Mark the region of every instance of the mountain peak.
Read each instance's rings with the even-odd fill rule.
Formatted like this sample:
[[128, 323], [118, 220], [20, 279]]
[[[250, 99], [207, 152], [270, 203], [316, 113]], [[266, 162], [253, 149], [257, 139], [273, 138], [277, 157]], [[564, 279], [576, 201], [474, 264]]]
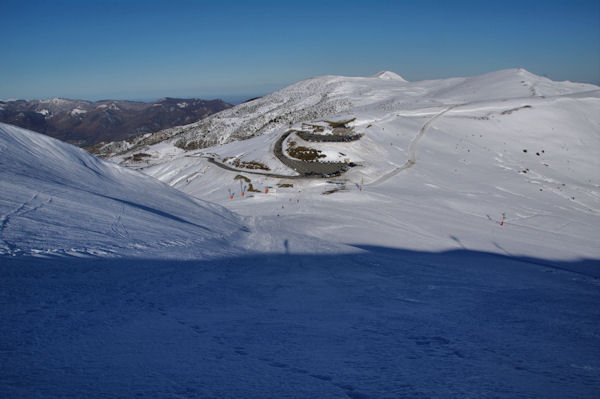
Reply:
[[371, 76], [374, 78], [377, 78], [387, 80], [393, 80], [406, 82], [406, 80], [399, 75], [393, 72], [389, 71], [381, 71]]

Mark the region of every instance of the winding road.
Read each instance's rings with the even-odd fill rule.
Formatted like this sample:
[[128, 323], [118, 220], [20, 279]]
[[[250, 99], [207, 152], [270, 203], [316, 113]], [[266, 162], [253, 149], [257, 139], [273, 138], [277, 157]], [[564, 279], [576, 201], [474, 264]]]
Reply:
[[283, 154], [283, 142], [290, 134], [296, 132], [293, 130], [289, 130], [278, 138], [274, 145], [273, 150], [274, 155], [287, 167], [299, 173], [298, 175], [287, 175], [264, 172], [252, 171], [237, 169], [218, 161], [213, 157], [205, 157], [210, 163], [225, 170], [241, 173], [251, 174], [277, 178], [294, 179], [303, 179], [330, 178], [334, 175], [339, 175], [348, 169], [352, 165], [342, 162], [310, 162], [290, 159]]
[[277, 178], [296, 179], [306, 179], [312, 176], [294, 175], [287, 175], [279, 174], [264, 172], [257, 172], [253, 171], [236, 169], [218, 161], [216, 161], [214, 157], [203, 157], [210, 163], [222, 169], [239, 173], [244, 173], [264, 176]]
[[[342, 173], [347, 166], [345, 163], [326, 163], [297, 161], [287, 158], [283, 153], [283, 142], [294, 130], [289, 130], [279, 137], [274, 146], [273, 151], [275, 156], [283, 163], [290, 168], [297, 171], [299, 166], [309, 165], [314, 168], [321, 168], [326, 167], [331, 170], [323, 171], [310, 171], [302, 173], [298, 175], [286, 175], [273, 173], [252, 171], [236, 169], [218, 161], [213, 157], [205, 157], [210, 163], [225, 170], [240, 173], [245, 173], [277, 178], [294, 179], [303, 179], [326, 178], [331, 177], [331, 173]], [[448, 107], [433, 116], [424, 123], [410, 143], [408, 149], [408, 159], [404, 164], [389, 172], [372, 182], [364, 185], [367, 186], [374, 186], [382, 183], [401, 172], [412, 167], [416, 164], [416, 156], [417, 146], [420, 140], [433, 122], [448, 112], [462, 104], [456, 104]]]

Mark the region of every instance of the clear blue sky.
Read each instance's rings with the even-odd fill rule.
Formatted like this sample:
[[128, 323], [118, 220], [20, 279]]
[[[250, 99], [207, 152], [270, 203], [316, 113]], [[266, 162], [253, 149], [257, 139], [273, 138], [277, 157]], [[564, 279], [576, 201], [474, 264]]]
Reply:
[[410, 81], [479, 74], [507, 68], [522, 67], [536, 74], [560, 80], [600, 83], [600, 1], [527, 1], [434, 1], [334, 0], [272, 1], [124, 1], [70, 1], [0, 0], [0, 29], [2, 33], [0, 56], [0, 98], [43, 98], [47, 97], [141, 99], [164, 97], [233, 97], [264, 94], [309, 77], [328, 74], [363, 76], [390, 69]]

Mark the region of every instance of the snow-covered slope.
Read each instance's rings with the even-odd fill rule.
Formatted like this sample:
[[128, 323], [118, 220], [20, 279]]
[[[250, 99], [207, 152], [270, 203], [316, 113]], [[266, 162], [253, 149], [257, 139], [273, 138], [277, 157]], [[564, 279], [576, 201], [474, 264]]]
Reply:
[[[1, 192], [0, 317], [7, 328], [0, 328], [0, 397], [372, 398], [502, 398], [595, 399], [600, 389], [600, 289], [600, 90], [597, 86], [553, 82], [521, 70], [507, 70], [476, 77], [407, 83], [388, 74], [368, 78], [325, 77], [311, 79], [216, 115], [206, 122], [179, 128], [139, 140], [131, 152], [112, 158], [182, 190], [177, 191], [147, 176], [98, 160], [68, 145], [1, 124]], [[300, 177], [274, 154], [280, 144], [285, 157], [304, 145], [321, 151], [319, 159], [357, 164], [339, 177]], [[290, 126], [328, 137], [343, 134], [349, 141], [313, 140], [316, 136], [289, 133]], [[92, 258], [10, 256], [21, 253], [96, 254]], [[203, 144], [222, 141], [222, 145], [186, 151], [174, 145], [180, 140]], [[223, 205], [238, 214], [249, 232], [223, 207], [193, 200], [182, 192]], [[129, 259], [105, 256], [111, 253], [146, 257]]]
[[0, 256], [9, 254], [52, 255], [148, 256], [195, 258], [235, 252], [229, 242], [236, 234], [240, 235], [243, 228], [237, 217], [220, 207], [196, 200], [148, 176], [93, 157], [83, 150], [43, 135], [5, 124], [0, 124]]
[[[224, 111], [199, 124], [182, 127], [169, 139], [111, 158], [144, 172], [197, 197], [216, 201], [245, 216], [262, 216], [255, 223], [283, 219], [298, 230], [323, 240], [426, 250], [462, 248], [553, 258], [600, 257], [600, 160], [600, 88], [594, 85], [552, 81], [519, 68], [472, 77], [408, 83], [387, 72], [368, 78], [328, 76], [303, 81], [258, 100]], [[337, 179], [298, 179], [295, 172], [280, 162], [272, 150], [280, 136], [290, 128], [302, 130], [319, 128], [322, 134], [332, 134], [325, 121], [349, 121], [348, 127], [361, 136], [360, 140], [342, 143], [308, 143], [293, 133], [282, 144], [286, 149], [292, 141], [322, 151], [320, 161], [353, 162], [358, 165]], [[184, 139], [228, 143], [204, 149], [185, 151], [173, 144]], [[234, 180], [241, 173], [261, 192], [240, 202], [240, 180]], [[233, 167], [241, 162], [258, 162], [280, 177], [254, 174], [258, 171]], [[240, 171], [225, 170], [208, 161], [208, 156]], [[277, 195], [262, 193], [267, 186], [279, 190]], [[209, 135], [200, 134], [206, 123], [212, 123]], [[144, 157], [131, 159], [138, 152]], [[237, 139], [255, 136], [242, 142]]]
[[[108, 144], [96, 150], [102, 157], [113, 157], [118, 154], [139, 152], [148, 146], [161, 142], [167, 142], [177, 150], [202, 148], [249, 138], [289, 127], [296, 123], [310, 121], [345, 113], [364, 106], [392, 111], [475, 102], [482, 100], [516, 98], [536, 96], [552, 96], [593, 90], [597, 90], [598, 86], [565, 82], [553, 82], [548, 79], [534, 75], [522, 69], [510, 69], [473, 77], [444, 79], [431, 81], [407, 82], [400, 76], [390, 71], [383, 71], [371, 77], [322, 76], [302, 81], [265, 96], [213, 115], [196, 123], [165, 130], [135, 139]], [[119, 160], [125, 157], [114, 157]]]

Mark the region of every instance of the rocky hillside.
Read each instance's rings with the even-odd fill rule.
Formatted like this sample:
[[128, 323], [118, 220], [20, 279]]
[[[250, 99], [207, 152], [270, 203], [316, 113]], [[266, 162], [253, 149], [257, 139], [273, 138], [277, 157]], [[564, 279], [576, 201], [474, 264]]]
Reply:
[[53, 98], [44, 100], [32, 100], [0, 101], [0, 121], [35, 131], [80, 146], [90, 146], [98, 143], [124, 140], [134, 136], [156, 132], [163, 129], [195, 122], [212, 114], [231, 107], [231, 105], [220, 100], [211, 100], [164, 98], [154, 102], [143, 102], [114, 100], [90, 101]]
[[[344, 94], [344, 87], [348, 78], [337, 76], [323, 76], [302, 81], [270, 94], [244, 103], [194, 123], [163, 130], [154, 134], [136, 137], [125, 141], [109, 143], [92, 149], [93, 154], [104, 158], [108, 158], [127, 152], [141, 152], [148, 146], [163, 142], [172, 143], [176, 148], [188, 151], [246, 139], [264, 134], [273, 130], [287, 127], [299, 122], [313, 120], [352, 109], [352, 104]], [[381, 79], [381, 83], [385, 84], [386, 80]]]

